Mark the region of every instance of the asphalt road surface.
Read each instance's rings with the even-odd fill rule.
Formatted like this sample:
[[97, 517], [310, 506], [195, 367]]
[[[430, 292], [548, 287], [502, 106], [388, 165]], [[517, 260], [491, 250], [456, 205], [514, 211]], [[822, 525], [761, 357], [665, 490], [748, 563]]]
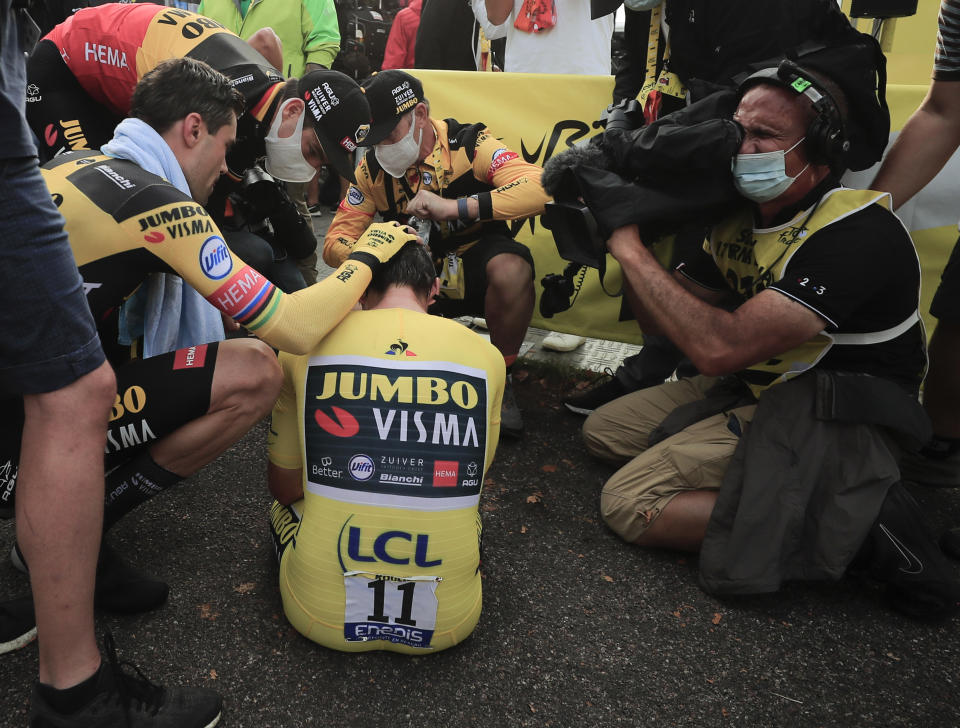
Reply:
[[[381, 653], [354, 655], [324, 649], [296, 634], [282, 614], [268, 524], [263, 423], [209, 467], [122, 521], [109, 538], [129, 559], [170, 582], [171, 600], [156, 612], [135, 617], [98, 616], [98, 627], [112, 630], [122, 654], [159, 683], [202, 684], [220, 690], [227, 702], [222, 725], [254, 728], [314, 726], [845, 726], [955, 726], [960, 724], [960, 622], [933, 625], [911, 621], [885, 609], [873, 587], [849, 580], [834, 584], [793, 584], [774, 595], [721, 602], [698, 589], [696, 558], [639, 549], [622, 542], [607, 529], [598, 515], [598, 491], [609, 470], [587, 458], [579, 439], [580, 419], [559, 409], [559, 394], [568, 384], [529, 377], [515, 387], [528, 424], [524, 440], [502, 442], [481, 501], [485, 526], [483, 616], [473, 636], [456, 648], [423, 658]], [[23, 726], [37, 663], [35, 644], [0, 658], [0, 726]], [[937, 529], [960, 522], [960, 492], [918, 492]], [[0, 562], [0, 597], [23, 593], [28, 583], [4, 558]], [[13, 522], [0, 522], [0, 545], [13, 542]]]

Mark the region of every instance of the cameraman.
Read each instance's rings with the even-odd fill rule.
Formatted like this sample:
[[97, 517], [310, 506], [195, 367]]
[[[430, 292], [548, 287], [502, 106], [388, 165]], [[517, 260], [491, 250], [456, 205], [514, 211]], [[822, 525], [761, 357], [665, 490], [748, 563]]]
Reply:
[[[960, 590], [944, 570], [914, 502], [899, 483], [897, 430], [908, 430], [912, 445], [922, 441], [927, 424], [915, 398], [925, 369], [925, 336], [918, 312], [919, 264], [909, 235], [891, 211], [888, 194], [841, 188], [836, 177], [870, 138], [874, 160], [881, 153], [885, 134], [872, 135], [858, 131], [889, 116], [864, 74], [850, 74], [843, 90], [824, 74], [824, 64], [806, 67], [788, 62], [753, 74], [742, 85], [734, 120], [742, 126], [744, 137], [732, 166], [735, 185], [745, 200], [741, 208], [712, 229], [702, 251], [687, 258], [671, 276], [642, 244], [636, 225], [617, 228], [607, 242], [634, 294], [632, 302], [643, 330], [668, 335], [703, 374], [631, 393], [595, 410], [584, 424], [584, 438], [591, 453], [621, 467], [605, 484], [601, 498], [602, 516], [621, 537], [639, 545], [693, 551], [701, 549], [701, 581], [712, 592], [772, 591], [787, 578], [839, 578], [862, 546], [860, 565], [888, 584], [892, 606], [923, 617], [952, 613]], [[909, 575], [896, 567], [904, 548], [923, 556], [926, 565]], [[732, 295], [740, 304], [730, 312], [718, 305]]]
[[[447, 315], [486, 315], [491, 341], [504, 356], [508, 373], [516, 359], [532, 314], [534, 302], [533, 261], [529, 249], [514, 240], [505, 221], [539, 215], [548, 199], [540, 183], [541, 168], [523, 161], [518, 154], [506, 147], [482, 123], [464, 124], [453, 119], [439, 120], [431, 118], [420, 80], [402, 71], [389, 69], [376, 75], [364, 86], [373, 115], [373, 126], [367, 142], [372, 145], [357, 168], [357, 183], [351, 187], [327, 232], [323, 253], [326, 264], [337, 265], [350, 253], [355, 242], [378, 213], [385, 219], [407, 221], [411, 216], [429, 222], [429, 243], [441, 282], [440, 297], [430, 311]], [[522, 416], [514, 401], [509, 374], [501, 414], [501, 431], [516, 437], [522, 433]]]
[[[833, 0], [730, 0], [720, 3], [697, 0], [627, 0], [625, 8], [623, 63], [615, 71], [614, 102], [636, 97], [641, 102], [647, 124], [702, 98], [718, 88], [736, 88], [734, 78], [743, 73], [750, 64], [775, 57], [811, 39], [830, 44], [849, 32], [849, 22]], [[587, 415], [597, 407], [628, 392], [661, 383], [676, 370], [683, 376], [696, 372], [670, 340], [644, 331], [642, 351], [625, 359], [609, 379], [601, 379], [596, 386], [565, 398], [564, 405], [572, 412]], [[672, 262], [677, 263], [687, 248], [697, 249], [705, 231], [701, 229], [679, 232], [672, 246]], [[624, 298], [620, 320], [635, 318]]]

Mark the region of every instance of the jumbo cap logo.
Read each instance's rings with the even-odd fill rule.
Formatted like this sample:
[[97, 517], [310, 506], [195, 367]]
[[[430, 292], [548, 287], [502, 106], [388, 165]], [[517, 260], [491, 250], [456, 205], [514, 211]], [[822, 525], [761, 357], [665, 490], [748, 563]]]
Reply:
[[396, 114], [399, 115], [415, 105], [418, 102], [415, 91], [410, 86], [409, 81], [405, 81], [401, 84], [391, 90], [396, 107]]

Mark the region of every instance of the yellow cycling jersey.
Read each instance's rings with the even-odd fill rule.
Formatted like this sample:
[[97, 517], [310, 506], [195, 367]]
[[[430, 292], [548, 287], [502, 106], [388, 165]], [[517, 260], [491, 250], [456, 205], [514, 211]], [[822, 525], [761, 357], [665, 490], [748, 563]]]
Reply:
[[430, 246], [436, 256], [456, 249], [459, 254], [479, 239], [487, 226], [496, 225], [495, 229], [508, 234], [504, 221], [540, 215], [549, 198], [540, 184], [542, 168], [525, 161], [481, 124], [461, 124], [453, 119], [430, 119], [437, 137], [430, 156], [410, 169], [402, 180], [391, 177], [380, 168], [371, 149], [361, 160], [356, 171], [357, 183], [350, 187], [329, 228], [324, 242], [323, 259], [329, 266], [337, 265], [347, 257], [356, 241], [379, 213], [384, 219], [407, 221], [407, 203], [422, 189], [450, 199], [476, 195], [479, 205], [479, 220], [470, 222], [452, 221], [434, 222], [437, 233], [431, 233]]
[[271, 519], [280, 561], [280, 588], [286, 616], [298, 631], [324, 646], [345, 651], [384, 650], [420, 654], [447, 648], [465, 639], [476, 626], [481, 610], [479, 501], [484, 475], [496, 451], [505, 368], [501, 353], [482, 338], [453, 321], [403, 309], [352, 312], [309, 356], [281, 356], [285, 382], [274, 411], [269, 443], [270, 462], [286, 469], [302, 468], [304, 499], [289, 509], [274, 503]]
[[231, 253], [213, 220], [201, 205], [161, 178], [142, 169], [134, 163], [89, 152], [72, 152], [56, 157], [41, 170], [48, 188], [66, 221], [66, 228], [91, 310], [99, 326], [107, 314], [126, 299], [152, 272], [174, 272], [216, 307], [276, 348], [297, 353], [307, 352], [354, 306], [371, 279], [371, 270], [362, 262], [348, 261], [324, 281], [291, 294], [284, 294], [262, 275]]

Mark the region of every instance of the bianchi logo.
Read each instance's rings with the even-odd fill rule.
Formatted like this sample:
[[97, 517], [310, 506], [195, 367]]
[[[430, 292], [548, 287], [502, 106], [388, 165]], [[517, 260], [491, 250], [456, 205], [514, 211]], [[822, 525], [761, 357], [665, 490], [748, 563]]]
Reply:
[[353, 479], [363, 482], [368, 480], [374, 475], [375, 469], [373, 459], [364, 454], [357, 454], [352, 457], [348, 464], [348, 471]]

